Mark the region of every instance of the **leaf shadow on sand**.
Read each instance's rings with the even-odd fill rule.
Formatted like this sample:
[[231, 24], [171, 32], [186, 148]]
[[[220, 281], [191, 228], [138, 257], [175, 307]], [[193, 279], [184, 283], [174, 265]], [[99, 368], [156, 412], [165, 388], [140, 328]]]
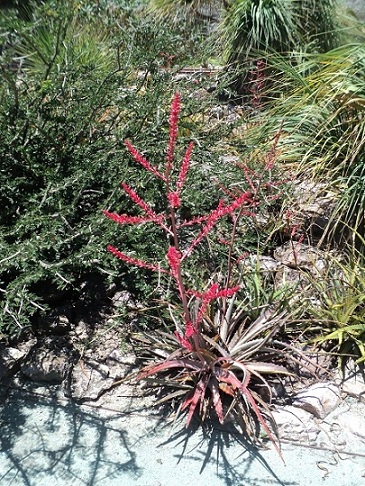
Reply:
[[54, 484], [81, 485], [93, 486], [105, 484], [112, 480], [116, 481], [121, 475], [129, 477], [131, 483], [142, 474], [142, 469], [137, 465], [136, 454], [132, 447], [129, 432], [114, 421], [121, 416], [113, 413], [102, 417], [68, 400], [61, 401], [55, 397], [47, 397], [25, 393], [21, 391], [13, 392], [7, 390], [7, 395], [0, 408], [0, 454], [2, 466], [0, 477], [0, 485], [15, 485], [33, 486], [37, 484], [44, 484], [46, 478], [53, 477]]
[[[201, 462], [200, 474], [203, 474], [206, 467], [214, 461], [216, 468], [216, 476], [228, 486], [237, 486], [238, 484], [248, 486], [267, 486], [268, 484], [280, 486], [300, 486], [296, 481], [283, 480], [275, 473], [274, 469], [262, 455], [262, 450], [232, 424], [223, 425], [212, 422], [203, 425], [196, 422], [186, 429], [184, 425], [179, 424], [166, 440], [160, 444], [161, 447], [169, 445], [180, 451], [175, 457], [178, 463], [184, 460]], [[273, 451], [273, 463], [282, 461], [277, 452]], [[258, 478], [257, 474], [258, 468], [261, 472], [262, 479]]]

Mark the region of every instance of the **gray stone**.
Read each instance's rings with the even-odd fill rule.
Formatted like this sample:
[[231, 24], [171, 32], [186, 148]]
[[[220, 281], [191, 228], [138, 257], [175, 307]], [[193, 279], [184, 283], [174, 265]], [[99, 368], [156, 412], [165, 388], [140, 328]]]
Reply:
[[330, 216], [334, 208], [336, 197], [336, 193], [328, 189], [328, 184], [315, 182], [308, 182], [306, 179], [295, 186], [293, 197], [297, 211], [305, 216], [310, 216], [314, 217], [321, 216]]
[[294, 397], [293, 406], [303, 409], [317, 417], [322, 419], [334, 410], [340, 404], [340, 389], [334, 383], [317, 383], [300, 392]]
[[359, 19], [365, 21], [365, 5], [364, 0], [346, 0], [346, 3], [349, 8], [353, 10], [353, 12], [357, 15]]
[[294, 205], [292, 209], [290, 222], [291, 226], [298, 225], [298, 228], [305, 228], [305, 232], [312, 242], [320, 241], [324, 234], [330, 227], [331, 218], [335, 207], [336, 195], [334, 192], [328, 190], [328, 184], [309, 182], [306, 180], [295, 185], [293, 197]]
[[40, 382], [44, 382], [52, 384], [60, 384], [65, 377], [68, 369], [71, 356], [70, 350], [66, 347], [63, 339], [55, 337], [49, 337], [37, 343], [31, 350], [25, 361], [21, 365], [21, 371], [24, 376], [33, 381]]
[[283, 265], [272, 257], [263, 255], [258, 256], [256, 255], [251, 255], [243, 261], [244, 266], [253, 269], [257, 268], [261, 273], [268, 274], [277, 272]]
[[79, 401], [97, 400], [100, 396], [111, 388], [115, 382], [115, 378], [110, 376], [110, 372], [109, 367], [104, 364], [98, 362], [91, 359], [83, 360], [81, 359], [72, 370], [69, 382], [64, 384], [64, 392], [66, 396], [71, 397]]
[[55, 335], [60, 335], [68, 333], [72, 327], [71, 323], [73, 318], [73, 307], [65, 305], [50, 312], [39, 320], [39, 328], [44, 332], [48, 334]]
[[[307, 275], [299, 270], [283, 265], [281, 268], [279, 268], [275, 275], [275, 279], [274, 280], [277, 287], [288, 287], [295, 288], [302, 291], [307, 291], [306, 296], [308, 293], [308, 289], [310, 281]], [[302, 299], [302, 294], [298, 291], [297, 295], [293, 295], [294, 301], [299, 295]]]
[[26, 354], [26, 352], [12, 347], [6, 347], [5, 345], [0, 347], [0, 379], [8, 378], [14, 375], [20, 368], [20, 364], [22, 360]]
[[33, 337], [34, 338], [31, 338], [18, 344], [17, 345], [17, 349], [18, 349], [25, 354], [23, 355], [28, 355], [30, 351], [37, 343], [37, 339]]
[[126, 306], [126, 307], [130, 306], [134, 307], [136, 304], [133, 298], [131, 293], [126, 290], [122, 290], [122, 291], [115, 292], [112, 298], [113, 305], [118, 306]]
[[327, 259], [325, 253], [309, 245], [298, 242], [288, 242], [274, 250], [274, 258], [279, 262], [292, 268], [296, 268], [308, 270], [313, 273], [319, 274], [317, 273], [323, 274], [327, 267]]
[[273, 411], [272, 414], [277, 426], [280, 439], [284, 439], [297, 442], [314, 443], [320, 431], [320, 429], [315, 422], [312, 415], [305, 411], [289, 405], [287, 406], [281, 407]]
[[86, 323], [84, 321], [80, 320], [77, 324], [72, 335], [74, 335], [78, 342], [79, 341], [86, 341], [91, 338], [90, 337], [91, 332], [90, 330], [90, 326]]

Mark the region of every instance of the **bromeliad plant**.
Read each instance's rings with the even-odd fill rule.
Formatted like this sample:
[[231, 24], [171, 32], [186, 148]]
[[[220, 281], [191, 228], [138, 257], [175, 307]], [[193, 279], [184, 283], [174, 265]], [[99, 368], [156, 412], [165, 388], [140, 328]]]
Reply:
[[[316, 343], [335, 353], [338, 358], [338, 366], [342, 369], [345, 361], [352, 357], [357, 363], [365, 363], [365, 271], [364, 256], [355, 250], [351, 252], [350, 256], [345, 258], [341, 261], [337, 259], [332, 259], [330, 271], [331, 273], [311, 284], [317, 295], [317, 302], [308, 307], [310, 319], [318, 325], [312, 329], [318, 334], [311, 342]], [[365, 241], [361, 238], [363, 245]]]
[[[127, 184], [122, 182], [122, 187], [132, 202], [142, 210], [140, 217], [103, 211], [107, 217], [122, 225], [129, 224], [137, 225], [151, 223], [158, 225], [167, 236], [166, 263], [147, 262], [123, 252], [112, 246], [107, 247], [110, 252], [127, 264], [158, 272], [172, 281], [177, 290], [179, 305], [170, 305], [170, 312], [175, 325], [175, 332], [158, 331], [145, 337], [149, 344], [148, 353], [160, 359], [144, 367], [138, 375], [139, 379], [149, 379], [153, 376], [156, 383], [171, 386], [175, 391], [166, 395], [163, 401], [182, 399], [178, 412], [187, 411], [187, 427], [196, 413], [203, 421], [213, 410], [222, 424], [230, 414], [238, 417], [244, 430], [252, 439], [256, 439], [261, 425], [269, 438], [276, 443], [266, 418], [272, 423], [269, 407], [257, 392], [262, 385], [270, 391], [270, 386], [265, 376], [269, 374], [289, 374], [284, 366], [273, 363], [274, 356], [284, 354], [278, 348], [274, 350], [273, 337], [285, 320], [284, 313], [274, 304], [264, 306], [251, 320], [244, 300], [240, 301], [239, 296], [244, 284], [233, 285], [234, 270], [243, 259], [234, 253], [234, 244], [240, 219], [254, 217], [261, 198], [275, 198], [263, 180], [254, 180], [251, 172], [243, 167], [250, 190], [238, 191], [221, 187], [226, 199], [219, 201], [217, 207], [204, 216], [183, 219], [181, 212], [182, 198], [191, 161], [193, 142], [189, 143], [179, 167], [175, 164], [175, 150], [178, 133], [178, 120], [180, 109], [180, 95], [176, 94], [172, 102], [169, 124], [169, 139], [164, 170], [152, 164], [128, 141], [124, 143], [135, 161], [162, 183], [165, 189], [166, 211], [159, 214]], [[226, 276], [209, 283], [204, 291], [199, 292], [186, 287], [186, 267], [190, 256], [225, 216], [231, 219], [231, 238], [226, 242], [228, 249], [228, 263]], [[275, 156], [274, 151], [267, 157], [266, 170], [271, 171]], [[191, 239], [186, 241], [186, 228], [190, 229]]]

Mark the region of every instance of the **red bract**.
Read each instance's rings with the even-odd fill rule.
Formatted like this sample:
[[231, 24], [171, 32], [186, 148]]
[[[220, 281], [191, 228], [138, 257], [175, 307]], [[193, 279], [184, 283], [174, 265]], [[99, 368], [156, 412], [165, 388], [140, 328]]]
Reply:
[[143, 157], [137, 149], [135, 149], [129, 141], [125, 141], [125, 145], [132, 156], [133, 156], [134, 160], [140, 164], [147, 170], [155, 176], [163, 180], [165, 180], [165, 178], [163, 174], [162, 174]]
[[131, 265], [137, 266], [143, 268], [164, 273], [167, 273], [166, 270], [162, 269], [157, 265], [151, 264], [142, 260], [130, 256], [122, 252], [110, 245], [108, 245], [107, 249], [114, 255], [121, 260]]
[[177, 181], [176, 185], [177, 193], [180, 194], [185, 182], [188, 171], [189, 170], [191, 155], [194, 145], [191, 141], [185, 153], [184, 157], [182, 161], [180, 172]]
[[165, 177], [167, 181], [169, 179], [172, 167], [173, 160], [178, 131], [178, 119], [180, 111], [180, 96], [177, 92], [173, 99], [171, 107], [169, 125], [170, 129], [169, 134], [169, 142], [167, 151]]

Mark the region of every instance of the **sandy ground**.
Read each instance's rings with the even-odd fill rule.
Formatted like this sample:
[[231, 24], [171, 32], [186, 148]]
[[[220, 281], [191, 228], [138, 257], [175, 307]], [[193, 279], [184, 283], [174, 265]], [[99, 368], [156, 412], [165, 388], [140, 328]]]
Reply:
[[[151, 486], [261, 486], [265, 485], [306, 486], [312, 485], [365, 486], [365, 404], [349, 398], [323, 423], [323, 436], [319, 436], [315, 445], [282, 443], [283, 462], [271, 445], [265, 450], [253, 450], [238, 434], [234, 435], [224, 428], [209, 430], [186, 430], [182, 424], [175, 424], [175, 428], [155, 412], [142, 410], [140, 399], [121, 395], [104, 403], [101, 407], [79, 405], [53, 395], [49, 389], [39, 387], [29, 390], [0, 387], [0, 486], [122, 486], [126, 485]], [[340, 417], [347, 418], [349, 414], [356, 415], [364, 426], [357, 435], [347, 430]]]

